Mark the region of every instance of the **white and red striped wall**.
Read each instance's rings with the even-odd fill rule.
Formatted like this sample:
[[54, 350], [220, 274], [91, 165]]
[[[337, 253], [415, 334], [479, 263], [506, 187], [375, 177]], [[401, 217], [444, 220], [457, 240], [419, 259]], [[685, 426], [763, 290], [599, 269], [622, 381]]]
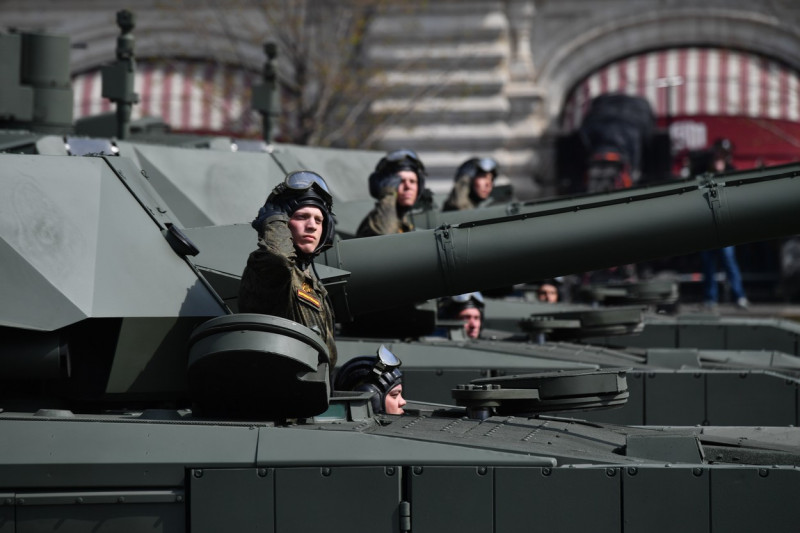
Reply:
[[688, 47], [654, 51], [617, 60], [590, 74], [572, 90], [565, 104], [561, 125], [568, 131], [578, 127], [591, 99], [602, 93], [621, 92], [645, 97], [650, 103], [661, 127], [669, 127], [675, 150], [704, 148], [721, 136], [730, 138], [736, 147], [736, 159], [742, 168], [762, 164], [768, 165], [800, 160], [800, 84], [798, 72], [772, 59], [746, 52], [715, 48]]
[[[139, 96], [139, 103], [133, 106], [132, 119], [147, 117], [161, 117], [174, 131], [241, 136], [259, 136], [261, 126], [260, 117], [250, 106], [252, 87], [260, 82], [258, 74], [229, 66], [202, 62], [166, 60], [162, 61], [138, 61], [134, 89]], [[101, 97], [102, 76], [100, 69], [74, 76], [73, 81], [75, 119], [113, 110], [115, 105]]]

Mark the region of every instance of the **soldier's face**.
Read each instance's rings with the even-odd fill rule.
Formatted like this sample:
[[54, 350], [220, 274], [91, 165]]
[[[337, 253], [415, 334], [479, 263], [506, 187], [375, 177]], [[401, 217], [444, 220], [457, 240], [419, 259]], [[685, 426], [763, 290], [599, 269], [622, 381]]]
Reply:
[[314, 252], [318, 246], [322, 235], [323, 223], [323, 214], [319, 208], [311, 206], [306, 206], [299, 209], [293, 213], [289, 220], [288, 225], [292, 236], [292, 240], [296, 248], [303, 253], [310, 254]]
[[416, 201], [418, 193], [418, 176], [414, 171], [408, 170], [402, 170], [397, 173], [401, 177], [401, 181], [398, 187], [397, 205], [401, 207], [412, 207]]
[[480, 311], [475, 308], [467, 308], [459, 312], [458, 317], [464, 321], [464, 326], [466, 334], [469, 338], [478, 338], [481, 327], [481, 318]]
[[385, 399], [384, 404], [385, 410], [387, 414], [404, 414], [403, 406], [407, 403], [402, 394], [402, 384], [399, 384], [390, 390]]
[[473, 180], [472, 185], [474, 194], [482, 200], [487, 199], [491, 194], [493, 186], [492, 175], [488, 173], [477, 175]]
[[538, 300], [542, 302], [549, 303], [554, 303], [558, 301], [558, 291], [556, 287], [550, 284], [544, 284], [539, 287], [538, 292]]

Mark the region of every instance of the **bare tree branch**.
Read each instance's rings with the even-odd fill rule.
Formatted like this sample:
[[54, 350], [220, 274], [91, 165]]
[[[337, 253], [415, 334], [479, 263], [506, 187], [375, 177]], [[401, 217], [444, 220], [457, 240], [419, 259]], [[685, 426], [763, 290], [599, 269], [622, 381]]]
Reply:
[[[439, 89], [428, 84], [403, 96], [408, 102], [404, 107], [385, 114], [373, 112], [373, 102], [390, 94], [393, 89], [391, 80], [367, 57], [367, 40], [375, 17], [389, 6], [396, 10], [400, 4], [394, 0], [229, 0], [213, 2], [207, 0], [211, 16], [205, 28], [194, 18], [198, 39], [213, 26], [230, 41], [232, 54], [242, 62], [240, 47], [244, 41], [260, 47], [267, 41], [275, 41], [278, 47], [277, 72], [282, 94], [282, 107], [277, 139], [286, 142], [324, 146], [372, 147], [386, 128], [396, 123], [415, 108], [415, 100], [436, 94]], [[178, 11], [196, 6], [179, 0], [171, 6]], [[402, 70], [414, 68], [420, 59], [412, 59], [397, 67]], [[408, 11], [418, 10], [420, 3], [401, 4]]]

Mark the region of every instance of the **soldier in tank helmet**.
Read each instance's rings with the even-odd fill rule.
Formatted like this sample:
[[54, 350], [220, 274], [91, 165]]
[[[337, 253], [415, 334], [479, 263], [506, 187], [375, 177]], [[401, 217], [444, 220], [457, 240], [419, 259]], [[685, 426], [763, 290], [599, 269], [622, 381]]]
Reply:
[[559, 288], [561, 284], [559, 280], [552, 278], [541, 281], [537, 289], [537, 300], [544, 303], [555, 303], [560, 301], [560, 290]]
[[409, 219], [408, 213], [424, 191], [426, 174], [424, 165], [414, 150], [403, 149], [388, 153], [379, 161], [369, 178], [369, 188], [371, 196], [377, 200], [374, 208], [361, 223], [357, 231], [357, 237], [381, 235], [407, 232], [414, 230], [413, 225]]
[[371, 399], [374, 413], [404, 414], [403, 406], [407, 403], [403, 396], [402, 373], [399, 369], [401, 363], [399, 359], [382, 344], [378, 350], [376, 356], [365, 356], [353, 358], [343, 365], [336, 373], [334, 379], [334, 390], [345, 391], [362, 391], [374, 393]]
[[323, 178], [314, 172], [304, 170], [288, 174], [283, 182], [276, 186], [252, 223], [258, 234], [258, 249], [251, 253], [241, 279], [238, 303], [240, 312], [268, 314], [290, 319], [316, 331], [327, 345], [330, 356], [330, 369], [336, 365], [337, 351], [334, 339], [334, 320], [332, 308], [325, 289], [313, 269], [313, 260], [321, 251], [332, 245], [335, 223], [332, 208], [332, 196]]
[[488, 205], [492, 202], [490, 198], [495, 180], [498, 174], [498, 164], [494, 159], [473, 157], [461, 164], [457, 170], [454, 177], [455, 182], [450, 194], [443, 207], [443, 211], [471, 209]]
[[483, 295], [478, 291], [474, 292], [457, 295], [441, 299], [440, 304], [440, 314], [442, 318], [455, 319], [463, 321], [464, 327], [464, 332], [467, 338], [472, 339], [476, 339], [480, 337], [483, 327], [483, 323], [485, 303]]

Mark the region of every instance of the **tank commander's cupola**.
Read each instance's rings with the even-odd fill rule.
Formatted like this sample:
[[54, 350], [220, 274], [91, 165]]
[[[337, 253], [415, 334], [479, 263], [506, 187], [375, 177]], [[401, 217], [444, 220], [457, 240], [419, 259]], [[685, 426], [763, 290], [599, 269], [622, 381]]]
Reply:
[[217, 317], [204, 323], [193, 332], [189, 340], [188, 379], [190, 394], [199, 413], [223, 413], [227, 416], [278, 419], [311, 417], [322, 413], [328, 408], [330, 393], [328, 349], [314, 330], [287, 319], [262, 314], [235, 314]]

